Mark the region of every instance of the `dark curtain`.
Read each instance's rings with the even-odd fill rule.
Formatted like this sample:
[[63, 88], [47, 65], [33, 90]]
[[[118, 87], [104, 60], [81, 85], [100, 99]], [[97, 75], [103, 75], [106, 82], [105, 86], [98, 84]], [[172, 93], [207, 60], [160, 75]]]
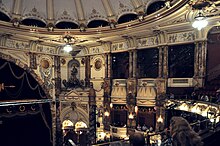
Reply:
[[0, 145], [3, 146], [52, 146], [50, 131], [50, 127], [47, 127], [41, 115], [41, 113], [38, 113], [35, 115], [15, 116], [10, 118], [4, 117], [0, 118], [2, 124], [0, 124]]
[[[1, 86], [4, 82], [4, 89], [1, 90], [0, 95], [0, 146], [52, 146], [52, 119], [49, 100], [48, 102], [38, 103], [33, 103], [28, 100], [47, 100], [46, 95], [44, 91], [35, 79], [30, 73], [29, 67], [24, 69], [18, 66], [14, 63], [0, 58], [0, 82]], [[6, 86], [12, 86], [10, 85], [16, 86], [12, 88]], [[19, 104], [18, 100], [24, 102]]]

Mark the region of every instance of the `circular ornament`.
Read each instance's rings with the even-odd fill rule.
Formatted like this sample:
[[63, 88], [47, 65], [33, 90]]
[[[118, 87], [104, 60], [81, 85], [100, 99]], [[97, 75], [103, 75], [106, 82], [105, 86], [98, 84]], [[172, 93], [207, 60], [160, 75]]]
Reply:
[[100, 59], [96, 59], [95, 62], [95, 70], [99, 71], [102, 67], [102, 60]]

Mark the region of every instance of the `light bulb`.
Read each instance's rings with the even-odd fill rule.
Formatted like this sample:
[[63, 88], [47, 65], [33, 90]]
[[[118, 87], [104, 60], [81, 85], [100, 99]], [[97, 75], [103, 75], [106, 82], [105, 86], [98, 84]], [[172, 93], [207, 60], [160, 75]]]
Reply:
[[204, 19], [202, 20], [198, 20], [194, 21], [192, 25], [193, 27], [198, 29], [199, 30], [200, 30], [208, 25], [208, 21]]
[[65, 52], [69, 52], [73, 50], [72, 46], [68, 44], [66, 44], [63, 48], [63, 49]]

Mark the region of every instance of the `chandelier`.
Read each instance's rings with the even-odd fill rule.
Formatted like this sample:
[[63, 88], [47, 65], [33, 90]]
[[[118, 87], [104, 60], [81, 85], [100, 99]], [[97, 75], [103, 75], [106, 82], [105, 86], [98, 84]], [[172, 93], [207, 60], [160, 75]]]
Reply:
[[70, 42], [73, 43], [75, 42], [75, 40], [72, 36], [68, 35], [67, 35], [63, 37], [64, 42], [66, 43], [63, 48], [64, 51], [69, 53], [70, 52], [74, 49], [73, 48], [71, 44], [70, 43]]

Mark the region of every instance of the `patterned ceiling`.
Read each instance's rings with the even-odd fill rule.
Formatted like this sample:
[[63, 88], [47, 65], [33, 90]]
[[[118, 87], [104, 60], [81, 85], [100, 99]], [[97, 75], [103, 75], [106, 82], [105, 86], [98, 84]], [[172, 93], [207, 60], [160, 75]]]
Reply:
[[[45, 44], [57, 45], [61, 45], [65, 43], [64, 38], [68, 35], [70, 39], [75, 41], [71, 44], [86, 46], [94, 46], [99, 45], [104, 42], [118, 42], [124, 39], [146, 37], [146, 35], [153, 35], [162, 31], [170, 32], [178, 29], [182, 29], [182, 31], [192, 29], [191, 24], [187, 22], [192, 21], [196, 14], [196, 11], [192, 10], [191, 4], [195, 4], [196, 0], [0, 0], [0, 33], [3, 37], [6, 35], [16, 39], [30, 41], [38, 41]], [[210, 5], [204, 12], [207, 16], [219, 16], [220, 12], [220, 0], [208, 0]], [[212, 24], [217, 22], [213, 19]], [[83, 26], [83, 31], [81, 31], [81, 26]]]
[[[29, 25], [30, 24], [24, 21], [26, 19], [32, 19], [39, 20], [47, 26], [49, 22], [56, 26], [60, 22], [70, 22], [76, 24], [76, 27], [83, 23], [86, 27], [90, 23], [95, 20], [99, 20], [100, 25], [107, 25], [111, 22], [117, 23], [119, 19], [128, 14], [134, 14], [123, 19], [127, 19], [121, 22], [127, 21], [131, 21], [129, 19], [136, 19], [138, 14], [143, 14], [147, 15], [148, 10], [151, 13], [160, 9], [165, 6], [165, 0], [0, 0], [0, 11], [5, 14], [11, 19], [17, 18], [18, 19], [25, 24]], [[95, 24], [90, 27], [96, 27], [94, 26], [99, 24]]]

